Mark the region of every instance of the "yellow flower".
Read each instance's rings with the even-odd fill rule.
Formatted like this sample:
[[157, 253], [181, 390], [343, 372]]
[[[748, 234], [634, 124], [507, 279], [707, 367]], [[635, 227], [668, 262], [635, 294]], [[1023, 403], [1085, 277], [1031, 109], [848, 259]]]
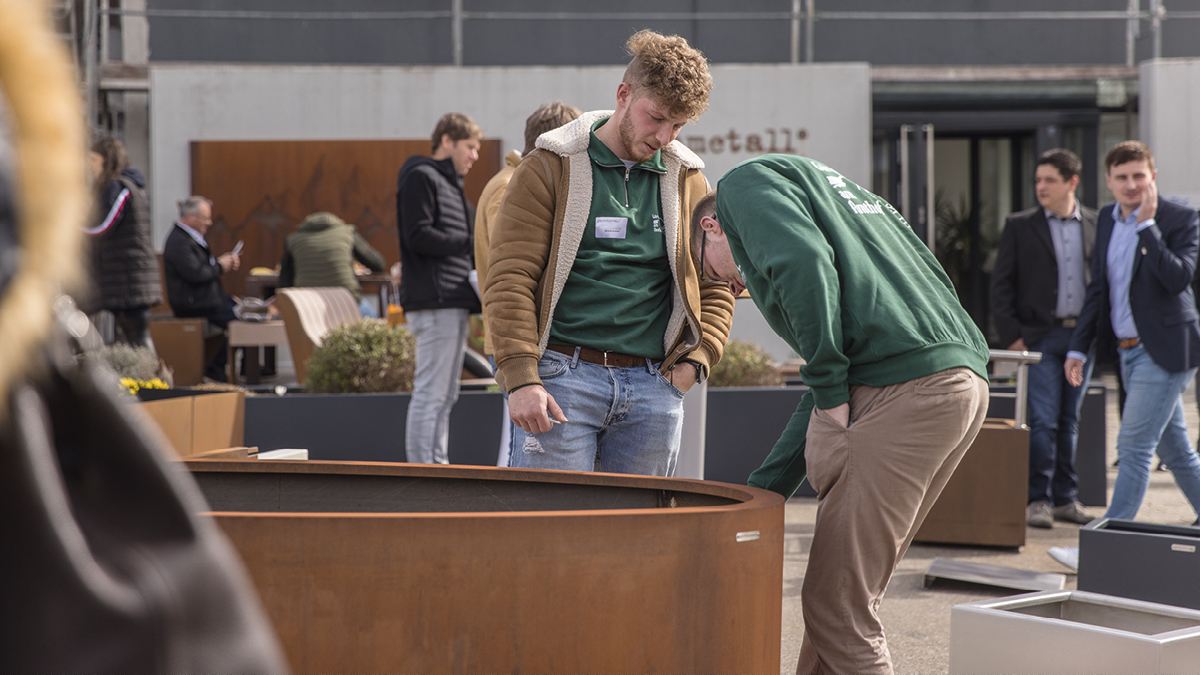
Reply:
[[133, 378], [120, 378], [120, 384], [132, 395], [136, 395], [140, 389], [170, 389], [166, 382], [159, 378], [154, 378], [150, 380], [137, 380]]

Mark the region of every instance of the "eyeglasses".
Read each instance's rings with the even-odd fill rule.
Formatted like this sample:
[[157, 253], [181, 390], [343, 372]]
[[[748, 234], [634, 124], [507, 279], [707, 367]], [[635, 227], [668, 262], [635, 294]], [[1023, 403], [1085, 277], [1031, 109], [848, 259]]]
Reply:
[[700, 261], [700, 280], [709, 283], [727, 283], [723, 281], [709, 276], [708, 277], [704, 262], [705, 260], [705, 251], [708, 238], [706, 232], [702, 239]]

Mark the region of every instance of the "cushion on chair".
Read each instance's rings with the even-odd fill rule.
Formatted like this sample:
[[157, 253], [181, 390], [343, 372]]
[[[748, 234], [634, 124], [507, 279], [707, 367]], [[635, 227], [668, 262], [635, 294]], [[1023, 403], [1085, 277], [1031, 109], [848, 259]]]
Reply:
[[321, 345], [323, 337], [332, 329], [342, 324], [356, 322], [361, 320], [358, 304], [347, 289], [340, 287], [310, 287], [306, 288], [283, 288], [276, 291], [277, 302], [285, 324], [298, 382], [304, 384], [307, 374], [307, 363], [316, 347]]

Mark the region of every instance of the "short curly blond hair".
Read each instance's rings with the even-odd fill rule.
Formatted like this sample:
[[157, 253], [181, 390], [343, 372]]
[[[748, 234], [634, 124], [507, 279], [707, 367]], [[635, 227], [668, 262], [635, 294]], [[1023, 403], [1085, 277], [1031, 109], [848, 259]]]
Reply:
[[677, 36], [667, 36], [648, 30], [641, 30], [630, 37], [626, 44], [626, 51], [633, 57], [624, 74], [623, 81], [638, 93], [638, 89], [645, 89], [669, 109], [671, 116], [684, 116], [693, 121], [697, 120], [707, 107], [712, 85], [712, 78], [708, 71], [707, 61], [700, 51], [690, 46], [684, 38]]

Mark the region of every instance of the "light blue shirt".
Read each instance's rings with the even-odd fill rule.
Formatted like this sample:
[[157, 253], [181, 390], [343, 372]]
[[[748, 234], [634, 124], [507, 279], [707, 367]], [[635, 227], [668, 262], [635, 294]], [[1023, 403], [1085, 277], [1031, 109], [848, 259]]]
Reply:
[[1138, 234], [1141, 230], [1154, 224], [1154, 220], [1138, 223], [1140, 207], [1131, 212], [1127, 218], [1121, 220], [1119, 204], [1114, 204], [1113, 213], [1114, 226], [1107, 253], [1107, 273], [1109, 289], [1110, 317], [1114, 333], [1119, 340], [1138, 337], [1129, 299], [1129, 292], [1134, 262], [1139, 240]]
[[1058, 292], [1055, 316], [1060, 319], [1078, 316], [1082, 310], [1086, 288], [1083, 238], [1079, 207], [1077, 202], [1073, 213], [1065, 219], [1060, 218], [1057, 214], [1049, 210], [1045, 210], [1057, 261], [1058, 281]]
[[[1113, 208], [1112, 215], [1114, 222], [1112, 234], [1109, 243], [1106, 260], [1110, 307], [1110, 320], [1117, 339], [1121, 340], [1138, 337], [1138, 333], [1133, 317], [1129, 297], [1129, 292], [1133, 269], [1133, 265], [1138, 248], [1139, 232], [1157, 223], [1153, 218], [1138, 223], [1140, 207], [1131, 212], [1127, 218], [1120, 219], [1120, 206], [1118, 202]], [[1086, 361], [1086, 356], [1079, 352], [1069, 351], [1068, 357]]]

